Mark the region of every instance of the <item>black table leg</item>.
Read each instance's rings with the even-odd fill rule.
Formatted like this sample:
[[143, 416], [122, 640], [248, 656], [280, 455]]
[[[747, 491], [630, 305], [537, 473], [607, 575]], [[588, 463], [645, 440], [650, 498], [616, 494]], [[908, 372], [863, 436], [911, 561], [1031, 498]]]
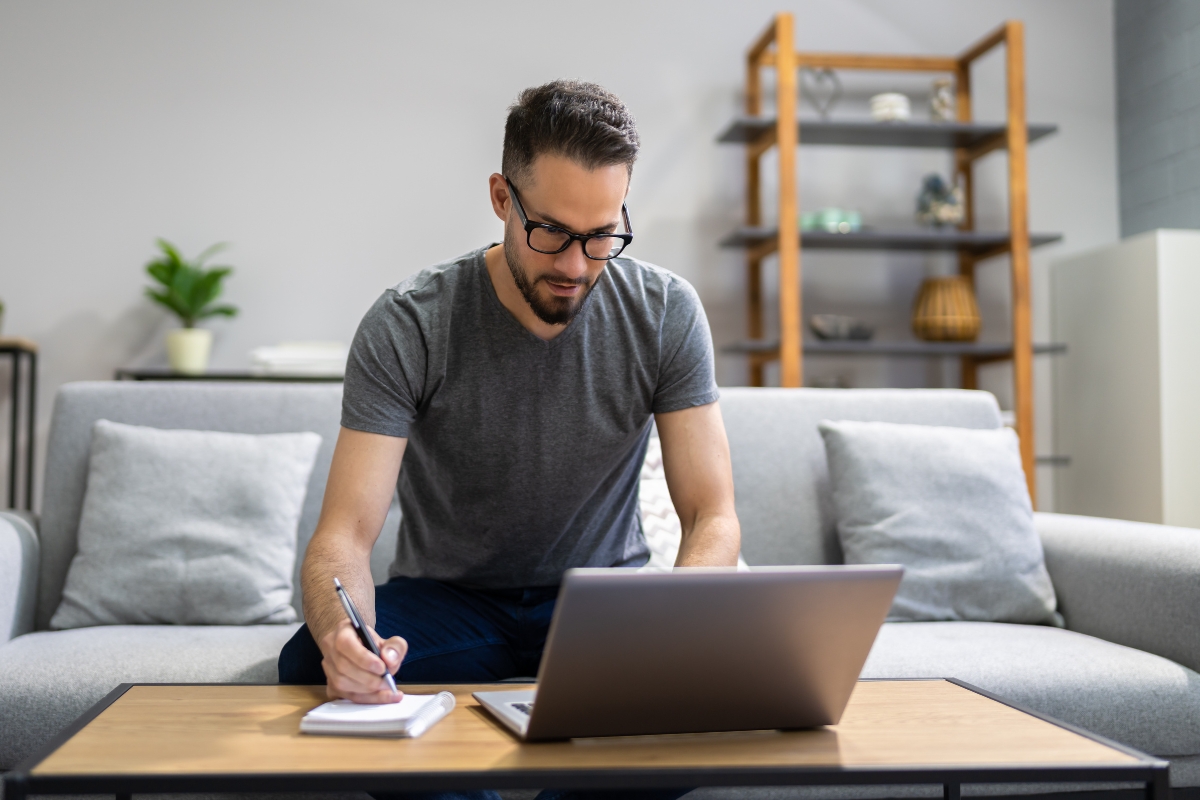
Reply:
[[944, 796], [944, 800], [961, 800], [961, 784], [957, 783], [947, 783], [943, 785]]
[[37, 353], [31, 351], [28, 355], [29, 367], [29, 378], [27, 412], [26, 465], [25, 469], [26, 491], [26, 510], [33, 513], [35, 441], [36, 431], [37, 363]]
[[24, 800], [27, 796], [27, 788], [23, 776], [16, 776], [8, 775], [3, 777], [4, 800]]
[[11, 350], [10, 421], [9, 431], [10, 435], [9, 480], [8, 495], [8, 508], [16, 508], [17, 500], [17, 478], [18, 456], [19, 422], [19, 403], [20, 399], [19, 380], [20, 357], [18, 351]]
[[1170, 790], [1169, 769], [1165, 767], [1159, 770], [1155, 770], [1153, 779], [1146, 784], [1146, 794], [1147, 800], [1169, 800], [1170, 796]]

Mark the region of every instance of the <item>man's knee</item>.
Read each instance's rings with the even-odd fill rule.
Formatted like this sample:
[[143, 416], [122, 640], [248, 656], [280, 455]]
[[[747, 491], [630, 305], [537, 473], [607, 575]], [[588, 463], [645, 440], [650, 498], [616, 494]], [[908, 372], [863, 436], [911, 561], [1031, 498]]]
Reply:
[[323, 657], [307, 626], [303, 624], [281, 650], [278, 662], [279, 682], [285, 684], [310, 685], [326, 683], [326, 677], [321, 662]]

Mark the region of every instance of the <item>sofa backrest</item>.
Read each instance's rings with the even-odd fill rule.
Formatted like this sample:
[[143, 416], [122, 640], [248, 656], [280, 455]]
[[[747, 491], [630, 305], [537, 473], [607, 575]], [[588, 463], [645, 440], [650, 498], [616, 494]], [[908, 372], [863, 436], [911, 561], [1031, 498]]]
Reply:
[[995, 428], [1002, 425], [998, 405], [990, 392], [955, 390], [882, 389], [878, 390], [722, 388], [720, 405], [729, 437], [744, 558], [750, 565], [835, 564], [844, 561], [835, 528], [824, 448], [816, 425], [822, 420], [860, 420], [975, 428]]
[[[40, 528], [41, 551], [36, 627], [44, 630], [60, 602], [67, 570], [77, 548], [77, 535], [86, 484], [92, 427], [98, 419], [160, 428], [206, 430], [248, 433], [317, 432], [323, 439], [308, 487], [299, 525], [299, 553], [301, 558], [318, 519], [333, 448], [339, 431], [342, 389], [341, 384], [160, 382], [84, 382], [64, 385], [56, 395], [50, 430]], [[381, 580], [394, 554], [398, 514], [391, 514], [372, 556], [372, 572]], [[293, 603], [301, 613], [298, 558]]]
[[[816, 426], [822, 420], [870, 420], [976, 428], [997, 428], [1002, 423], [994, 397], [986, 392], [951, 390], [848, 390], [723, 388], [721, 406], [730, 443], [744, 557], [752, 565], [841, 563], [842, 557], [834, 526], [823, 445]], [[302, 511], [293, 605], [302, 613], [298, 575], [300, 562], [318, 518], [334, 444], [340, 428], [341, 384], [164, 382], [87, 382], [64, 385], [56, 396], [49, 438], [40, 529], [41, 551], [36, 627], [43, 630], [59, 604], [68, 567], [76, 551], [77, 535], [86, 484], [92, 425], [100, 419], [152, 427], [254, 433], [314, 431], [323, 438]], [[399, 515], [395, 503], [371, 556], [373, 576], [382, 583], [394, 554]]]

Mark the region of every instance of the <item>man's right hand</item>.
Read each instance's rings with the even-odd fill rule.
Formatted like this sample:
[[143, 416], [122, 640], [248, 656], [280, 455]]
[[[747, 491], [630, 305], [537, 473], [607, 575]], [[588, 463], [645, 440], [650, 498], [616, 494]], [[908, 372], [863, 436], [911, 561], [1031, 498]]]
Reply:
[[322, 665], [327, 678], [327, 693], [330, 698], [343, 698], [360, 703], [398, 702], [402, 695], [390, 692], [382, 676], [387, 672], [396, 673], [407, 652], [407, 644], [400, 636], [384, 641], [367, 628], [383, 655], [382, 661], [363, 646], [354, 631], [334, 589], [334, 577], [339, 577], [369, 626], [375, 623], [374, 589], [370, 568], [370, 554], [387, 516], [407, 441], [403, 439], [341, 428], [330, 467], [320, 518], [307, 548], [301, 574], [305, 621], [323, 656]]
[[363, 646], [348, 619], [342, 619], [337, 626], [322, 637], [318, 644], [323, 655], [322, 665], [327, 679], [327, 696], [331, 699], [344, 698], [356, 703], [371, 704], [399, 702], [403, 696], [402, 692], [391, 693], [383, 677], [385, 670], [394, 675], [399, 669], [407, 650], [407, 642], [399, 635], [383, 641], [370, 627], [368, 632], [374, 639], [383, 657], [382, 661]]

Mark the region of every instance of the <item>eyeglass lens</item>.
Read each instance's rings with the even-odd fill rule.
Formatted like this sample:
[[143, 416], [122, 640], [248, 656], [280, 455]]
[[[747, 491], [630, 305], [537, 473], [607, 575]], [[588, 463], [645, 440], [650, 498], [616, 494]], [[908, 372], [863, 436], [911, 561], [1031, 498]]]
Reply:
[[[545, 253], [556, 253], [562, 251], [570, 240], [569, 236], [564, 232], [538, 227], [529, 232], [529, 244], [532, 249]], [[592, 259], [602, 259], [613, 258], [623, 249], [625, 242], [620, 237], [612, 236], [597, 236], [584, 241], [585, 253]]]

